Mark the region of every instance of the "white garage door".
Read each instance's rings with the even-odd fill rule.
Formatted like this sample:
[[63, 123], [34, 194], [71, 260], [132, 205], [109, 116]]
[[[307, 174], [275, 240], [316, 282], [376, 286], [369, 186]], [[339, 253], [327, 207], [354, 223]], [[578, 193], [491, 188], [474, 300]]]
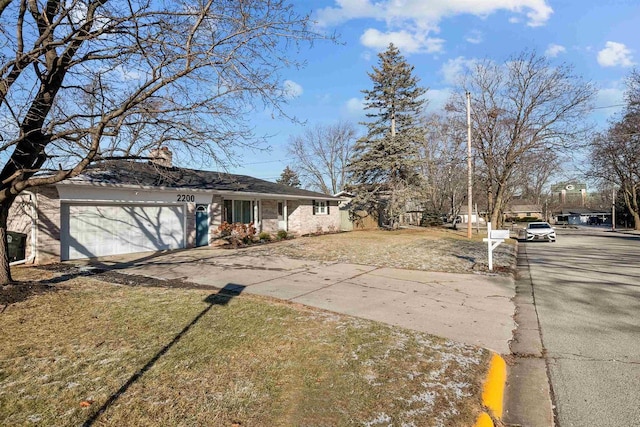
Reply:
[[183, 248], [185, 240], [184, 219], [184, 206], [163, 205], [86, 205], [66, 204], [62, 206], [61, 258], [65, 260], [141, 252]]

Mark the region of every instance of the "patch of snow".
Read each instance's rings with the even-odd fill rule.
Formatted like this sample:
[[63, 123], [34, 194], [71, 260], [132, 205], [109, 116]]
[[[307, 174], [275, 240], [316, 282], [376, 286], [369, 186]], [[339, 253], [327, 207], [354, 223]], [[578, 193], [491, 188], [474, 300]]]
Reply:
[[42, 418], [41, 414], [33, 414], [28, 417], [27, 418], [28, 421], [35, 424], [40, 422], [42, 419]]
[[376, 426], [382, 424], [388, 423], [387, 425], [390, 427], [392, 426], [391, 421], [391, 417], [384, 413], [379, 413], [376, 418], [363, 424], [367, 427], [371, 427]]
[[433, 405], [437, 396], [435, 392], [431, 391], [427, 391], [410, 397], [410, 398], [406, 400], [410, 403], [424, 403], [428, 405]]

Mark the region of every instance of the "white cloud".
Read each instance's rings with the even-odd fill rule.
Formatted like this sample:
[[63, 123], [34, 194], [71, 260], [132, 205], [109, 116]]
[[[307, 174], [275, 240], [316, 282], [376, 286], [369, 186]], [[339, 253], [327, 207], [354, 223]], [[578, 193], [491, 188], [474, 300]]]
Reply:
[[140, 80], [146, 77], [146, 74], [140, 71], [120, 65], [116, 67], [115, 66], [114, 70], [118, 75], [120, 80], [127, 81], [136, 80]]
[[[458, 15], [469, 14], [484, 18], [499, 11], [509, 11], [516, 15], [510, 18], [510, 23], [525, 17], [528, 26], [534, 27], [544, 25], [554, 11], [545, 0], [433, 0], [428, 1], [420, 0], [335, 0], [335, 7], [328, 7], [318, 10], [315, 17], [320, 26], [328, 26], [340, 24], [355, 19], [371, 19], [385, 23], [386, 29], [369, 29], [361, 36], [361, 41], [369, 46], [382, 43], [382, 39], [403, 42], [414, 52], [441, 52], [443, 40], [433, 38], [431, 34], [439, 32], [439, 24], [443, 19]], [[473, 41], [478, 37], [471, 37]]]
[[406, 31], [390, 32], [383, 33], [375, 29], [370, 28], [364, 32], [360, 39], [361, 43], [366, 47], [378, 50], [384, 50], [391, 42], [404, 53], [417, 53], [421, 52], [432, 53], [441, 52], [444, 40], [437, 38], [427, 38], [424, 34], [410, 33]]
[[552, 58], [556, 57], [562, 53], [566, 53], [566, 49], [564, 46], [556, 44], [550, 44], [547, 48], [545, 52], [545, 56]]
[[439, 112], [443, 110], [449, 99], [452, 93], [450, 88], [444, 88], [442, 89], [429, 89], [426, 94], [426, 97], [429, 101], [427, 106], [424, 111], [428, 113], [435, 112]]
[[632, 58], [631, 50], [627, 48], [624, 44], [610, 41], [606, 41], [605, 48], [598, 52], [597, 60], [600, 65], [604, 67], [613, 67], [615, 66], [630, 67], [634, 65]]
[[303, 89], [301, 85], [291, 80], [285, 80], [283, 84], [283, 91], [286, 98], [291, 99], [299, 97], [303, 94]]
[[316, 17], [320, 25], [326, 26], [342, 23], [354, 19], [376, 19], [401, 26], [407, 22], [413, 22], [417, 28], [437, 27], [438, 22], [444, 18], [464, 14], [470, 14], [483, 17], [502, 10], [506, 10], [519, 15], [525, 15], [528, 19], [527, 25], [532, 26], [544, 25], [554, 11], [547, 3], [547, 0], [487, 0], [483, 1], [457, 0], [406, 0], [402, 1], [392, 0], [381, 0], [376, 2], [371, 0], [335, 0], [336, 7], [328, 7], [319, 10]]
[[466, 41], [473, 44], [478, 44], [482, 42], [483, 40], [483, 36], [481, 32], [476, 30], [472, 30], [468, 36], [467, 34]]
[[364, 116], [364, 99], [354, 97], [347, 100], [342, 109], [344, 113], [350, 117], [360, 117]]
[[443, 64], [440, 70], [440, 74], [442, 74], [444, 82], [448, 84], [453, 85], [457, 84], [459, 79], [465, 72], [473, 67], [476, 61], [472, 59], [466, 59], [460, 55], [459, 57], [449, 60]]

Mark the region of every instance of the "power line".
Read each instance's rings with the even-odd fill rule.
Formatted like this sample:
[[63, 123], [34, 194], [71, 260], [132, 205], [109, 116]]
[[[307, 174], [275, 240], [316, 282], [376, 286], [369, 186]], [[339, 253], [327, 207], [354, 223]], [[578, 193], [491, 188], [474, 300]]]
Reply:
[[263, 161], [259, 162], [247, 163], [243, 163], [243, 165], [255, 165], [273, 163], [279, 163], [285, 161], [289, 159], [281, 159], [279, 160]]
[[611, 108], [622, 107], [627, 105], [625, 104], [615, 104], [611, 105], [605, 106], [592, 107], [586, 110], [606, 109]]

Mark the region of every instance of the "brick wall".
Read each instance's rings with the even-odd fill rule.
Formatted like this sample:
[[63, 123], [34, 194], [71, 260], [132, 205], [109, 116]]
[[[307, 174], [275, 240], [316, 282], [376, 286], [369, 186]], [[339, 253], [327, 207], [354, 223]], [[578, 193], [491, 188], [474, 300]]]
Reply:
[[261, 203], [262, 212], [261, 213], [262, 231], [275, 234], [279, 230], [279, 226], [277, 207], [278, 202], [275, 200], [262, 200]]
[[43, 187], [38, 189], [38, 238], [37, 257], [36, 262], [39, 264], [51, 263], [60, 261], [60, 233], [61, 215], [59, 195], [56, 187]]
[[189, 202], [186, 206], [186, 213], [185, 211], [186, 219], [186, 231], [185, 229], [186, 237], [186, 248], [191, 248], [195, 247], [196, 232], [195, 221], [195, 204]]
[[334, 232], [340, 230], [340, 212], [336, 201], [329, 202], [329, 214], [322, 214], [314, 215], [312, 201], [289, 201], [289, 221], [288, 226], [290, 232], [300, 235], [304, 234], [326, 232]]
[[209, 216], [209, 243], [212, 243], [215, 237], [218, 227], [222, 224], [223, 220], [223, 200], [221, 196], [213, 196], [210, 207]]
[[31, 243], [32, 221], [33, 216], [32, 205], [32, 196], [26, 194], [22, 194], [16, 198], [10, 209], [8, 219], [7, 230], [26, 234], [26, 244], [25, 253], [26, 259], [30, 257], [33, 251]]

